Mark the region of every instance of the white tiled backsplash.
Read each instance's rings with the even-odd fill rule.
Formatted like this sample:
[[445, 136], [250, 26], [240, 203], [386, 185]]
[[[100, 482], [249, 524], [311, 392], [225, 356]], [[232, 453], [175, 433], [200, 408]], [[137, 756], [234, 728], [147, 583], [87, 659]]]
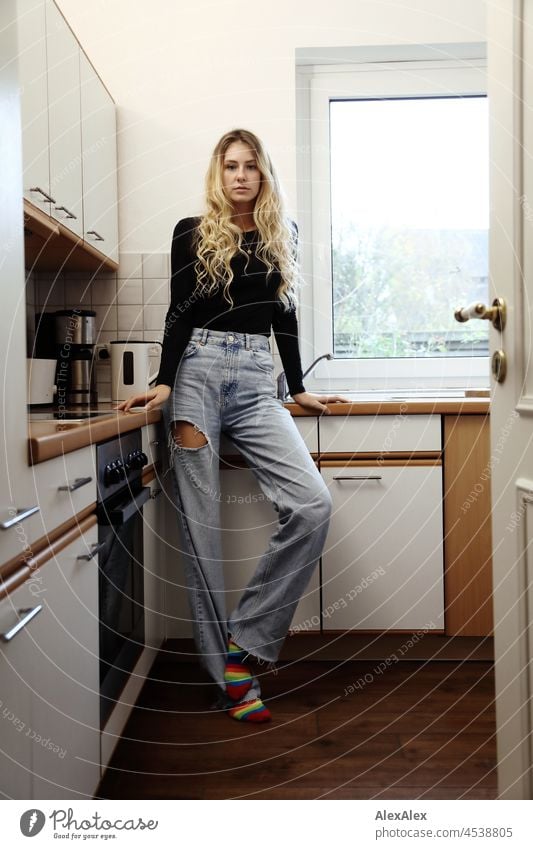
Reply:
[[[169, 253], [138, 254], [120, 254], [118, 271], [95, 274], [88, 272], [65, 272], [57, 273], [31, 272], [27, 278], [26, 289], [28, 351], [32, 349], [35, 326], [35, 314], [44, 310], [49, 311], [74, 307], [95, 310], [96, 338], [97, 345], [120, 339], [125, 339], [163, 342], [164, 323], [170, 300], [170, 284]], [[99, 360], [96, 367], [98, 399], [102, 401], [111, 400], [111, 379], [110, 360]], [[160, 355], [150, 357], [150, 372], [158, 372]], [[273, 338], [271, 342], [277, 371], [281, 370], [281, 364]]]
[[[152, 341], [162, 341], [165, 317], [168, 309], [170, 295], [168, 254], [120, 254], [118, 271], [95, 274], [88, 272], [66, 272], [56, 273], [33, 272], [27, 277], [26, 290], [28, 347], [30, 351], [33, 343], [36, 313], [64, 308], [77, 307], [94, 310], [97, 339], [97, 345], [120, 339]], [[109, 360], [100, 360], [96, 366], [97, 385], [99, 401], [110, 400], [111, 376]], [[157, 372], [159, 365], [159, 355], [150, 358], [151, 372]]]

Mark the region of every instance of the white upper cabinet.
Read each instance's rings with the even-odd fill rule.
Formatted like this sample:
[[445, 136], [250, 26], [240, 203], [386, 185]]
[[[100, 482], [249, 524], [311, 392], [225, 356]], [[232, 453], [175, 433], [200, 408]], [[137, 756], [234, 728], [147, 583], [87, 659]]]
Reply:
[[47, 71], [48, 91], [50, 178], [50, 192], [55, 201], [51, 206], [51, 216], [79, 236], [83, 236], [82, 211], [81, 119], [80, 112], [80, 51], [78, 43], [53, 0], [46, 0]]
[[[23, 150], [23, 192], [26, 199], [115, 263], [118, 259], [116, 118], [115, 104], [84, 53], [60, 11], [53, 0], [17, 0], [17, 26]], [[71, 269], [75, 261], [70, 256], [71, 246], [67, 248]]]
[[49, 215], [51, 211], [50, 178], [48, 144], [49, 135], [45, 6], [43, 0], [17, 0], [18, 28], [18, 61], [21, 97], [21, 115], [24, 171], [23, 180], [23, 196]]
[[116, 115], [114, 102], [86, 56], [82, 52], [80, 57], [82, 141], [83, 183], [83, 234], [85, 241], [90, 243], [107, 256], [118, 262], [117, 193]]

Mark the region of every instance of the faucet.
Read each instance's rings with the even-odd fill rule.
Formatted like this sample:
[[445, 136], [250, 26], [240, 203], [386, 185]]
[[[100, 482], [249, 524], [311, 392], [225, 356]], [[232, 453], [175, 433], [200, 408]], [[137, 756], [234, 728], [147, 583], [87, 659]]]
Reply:
[[[283, 370], [277, 377], [277, 396], [282, 402], [286, 402], [289, 396], [289, 395], [285, 373]], [[311, 372], [318, 362], [324, 359], [330, 360], [333, 359], [333, 354], [327, 353], [316, 358], [302, 375], [302, 379], [306, 377]]]

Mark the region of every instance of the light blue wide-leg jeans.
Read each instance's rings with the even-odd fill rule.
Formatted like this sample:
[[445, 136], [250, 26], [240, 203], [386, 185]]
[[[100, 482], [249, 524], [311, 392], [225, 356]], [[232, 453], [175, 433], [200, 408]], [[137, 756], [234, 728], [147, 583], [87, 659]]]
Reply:
[[[170, 468], [173, 473], [176, 511], [181, 532], [182, 553], [195, 642], [202, 663], [220, 690], [218, 704], [222, 708], [234, 703], [225, 694], [224, 677], [228, 632], [245, 651], [263, 661], [276, 662], [295, 610], [321, 555], [328, 529], [331, 511], [331, 497], [290, 414], [276, 397], [273, 360], [267, 336], [195, 328], [178, 368], [173, 390], [164, 411], [169, 438]], [[219, 447], [221, 431], [228, 436], [241, 453], [279, 516], [277, 527], [235, 609], [227, 616], [225, 600], [220, 519]], [[187, 421], [203, 433], [208, 442], [197, 449], [176, 445], [171, 426], [174, 421]], [[262, 695], [256, 676], [245, 700]]]

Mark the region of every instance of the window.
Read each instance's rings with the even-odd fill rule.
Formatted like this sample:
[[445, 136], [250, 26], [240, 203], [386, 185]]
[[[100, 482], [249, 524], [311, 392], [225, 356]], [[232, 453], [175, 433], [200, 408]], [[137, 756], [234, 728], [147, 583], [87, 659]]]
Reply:
[[488, 322], [472, 321], [461, 325], [454, 320], [454, 309], [475, 301], [488, 302], [488, 114], [483, 63], [438, 61], [360, 64], [359, 69], [331, 67], [309, 74], [310, 157], [308, 162], [311, 189], [309, 243], [303, 265], [312, 277], [312, 337], [317, 354], [332, 352], [335, 359], [316, 368], [317, 388], [407, 388], [476, 386], [488, 384]]

